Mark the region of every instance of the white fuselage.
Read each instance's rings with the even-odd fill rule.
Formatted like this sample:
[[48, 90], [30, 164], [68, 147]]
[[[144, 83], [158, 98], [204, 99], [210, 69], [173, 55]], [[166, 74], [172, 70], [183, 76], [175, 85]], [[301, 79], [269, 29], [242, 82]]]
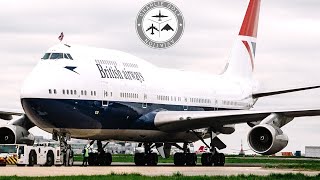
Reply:
[[[87, 138], [90, 137], [98, 137], [101, 139], [122, 139], [114, 132], [133, 132], [129, 136], [141, 136], [142, 131], [155, 132], [157, 135], [162, 134], [156, 128], [152, 129], [134, 128], [134, 125], [127, 129], [125, 125], [110, 127], [104, 127], [102, 120], [105, 117], [98, 117], [100, 126], [96, 125], [87, 128], [77, 126], [73, 127], [69, 124], [48, 121], [45, 106], [52, 101], [57, 102], [60, 100], [67, 101], [68, 107], [61, 112], [50, 111], [51, 113], [61, 113], [59, 120], [64, 113], [69, 119], [72, 117], [67, 109], [79, 111], [85, 116], [91, 116], [86, 120], [84, 116], [81, 123], [92, 123], [92, 113], [96, 115], [102, 115], [102, 109], [111, 108], [109, 103], [119, 103], [139, 113], [135, 118], [139, 118], [145, 114], [158, 109], [171, 110], [179, 110], [179, 108], [186, 111], [240, 109], [249, 109], [253, 103], [251, 96], [253, 89], [252, 83], [249, 79], [245, 79], [221, 75], [216, 75], [160, 68], [129, 54], [118, 51], [77, 46], [73, 46], [69, 47], [63, 44], [59, 44], [46, 51], [49, 55], [49, 59], [42, 59], [38, 64], [30, 75], [26, 80], [21, 92], [22, 104], [28, 116], [35, 125], [47, 131], [51, 132], [55, 129], [70, 132], [73, 137]], [[70, 54], [74, 60], [68, 58], [50, 59], [51, 53], [59, 53]], [[80, 103], [93, 101], [93, 109], [87, 108], [88, 112], [83, 113], [83, 107]], [[36, 102], [23, 104], [24, 99], [48, 100], [44, 104]], [[118, 112], [113, 109], [115, 113], [125, 113], [118, 118], [124, 117], [131, 118], [130, 112], [127, 116], [126, 111]], [[31, 107], [36, 103], [36, 107]], [[40, 114], [41, 118], [37, 118]]]

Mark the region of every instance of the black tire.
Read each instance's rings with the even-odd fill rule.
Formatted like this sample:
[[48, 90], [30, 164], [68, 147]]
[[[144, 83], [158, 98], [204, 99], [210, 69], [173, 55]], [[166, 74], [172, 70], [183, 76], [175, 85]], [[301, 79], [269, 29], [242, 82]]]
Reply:
[[224, 166], [225, 162], [225, 155], [222, 153], [220, 153], [218, 154], [219, 162], [218, 166]]
[[213, 158], [212, 153], [203, 153], [201, 157], [201, 160], [202, 166], [212, 166], [213, 160]]
[[88, 165], [91, 166], [98, 166], [99, 164], [98, 157], [98, 153], [89, 153], [88, 161]]
[[54, 165], [54, 155], [52, 151], [48, 151], [46, 159], [46, 162], [45, 166], [50, 166]]
[[112, 154], [110, 153], [106, 153], [106, 166], [110, 166], [112, 162]]
[[187, 153], [186, 156], [186, 165], [189, 166], [196, 166], [197, 162], [197, 155], [194, 153]]
[[145, 154], [143, 153], [135, 153], [134, 158], [135, 165], [140, 166], [144, 166], [146, 163]]
[[146, 160], [146, 164], [149, 166], [156, 166], [158, 163], [158, 155], [155, 153], [148, 153], [150, 154], [146, 154], [145, 158]]
[[186, 154], [184, 153], [175, 153], [174, 156], [174, 164], [177, 166], [181, 166], [185, 165], [186, 161]]
[[37, 156], [35, 151], [33, 149], [29, 154], [29, 162], [28, 166], [35, 166], [33, 165], [37, 164]]
[[107, 166], [111, 165], [112, 161], [112, 157], [111, 153], [103, 153], [102, 155], [101, 153], [98, 159], [99, 159], [99, 165], [102, 166]]
[[213, 156], [213, 160], [212, 158], [213, 164], [215, 166], [219, 166], [220, 162], [220, 155], [219, 154], [221, 153], [215, 152]]

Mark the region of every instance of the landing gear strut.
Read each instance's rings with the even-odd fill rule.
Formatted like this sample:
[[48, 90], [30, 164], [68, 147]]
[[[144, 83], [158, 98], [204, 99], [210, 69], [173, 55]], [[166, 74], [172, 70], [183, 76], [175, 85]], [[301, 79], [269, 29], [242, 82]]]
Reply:
[[211, 165], [218, 166], [224, 166], [225, 162], [225, 157], [223, 153], [219, 153], [216, 148], [214, 144], [214, 138], [216, 138], [216, 137], [215, 133], [211, 132], [210, 133], [210, 146], [208, 146], [205, 142], [202, 137], [198, 136], [199, 139], [209, 148], [210, 148], [210, 152], [208, 153], [203, 153], [201, 157], [201, 162], [203, 166], [213, 166]]
[[[68, 166], [72, 166], [73, 164], [74, 159], [73, 155], [74, 155], [72, 148], [71, 150], [71, 145], [68, 145], [67, 142], [68, 141], [71, 139], [70, 134], [66, 133], [59, 132], [55, 131], [54, 133], [53, 131], [53, 138], [54, 140], [58, 140], [60, 145], [61, 151], [61, 155], [63, 158], [63, 165]], [[54, 157], [53, 153], [52, 155], [48, 156], [47, 157], [47, 165], [51, 165], [55, 162], [50, 162], [50, 159], [53, 159]]]
[[[107, 166], [111, 165], [112, 161], [112, 157], [111, 153], [107, 152], [107, 154], [104, 150], [104, 149], [108, 143], [107, 143], [103, 146], [101, 141], [99, 139], [97, 142], [98, 150], [98, 152], [96, 153], [89, 153], [89, 155], [88, 162], [89, 166]], [[94, 142], [95, 141], [91, 141], [90, 145], [92, 145]]]
[[[153, 147], [151, 143], [143, 143], [145, 151], [144, 153], [135, 153], [134, 157], [134, 161], [136, 165], [141, 166], [147, 165], [150, 166], [156, 166], [158, 162], [158, 157], [157, 153], [153, 153], [151, 150], [152, 146]], [[140, 147], [143, 144], [139, 144]]]
[[190, 166], [195, 166], [197, 162], [197, 157], [195, 153], [190, 153], [190, 149], [188, 147], [188, 143], [184, 143], [183, 147], [182, 148], [176, 144], [174, 145], [179, 148], [183, 150], [183, 154], [182, 152], [175, 153], [174, 156], [174, 164], [177, 166], [181, 166], [185, 165]]

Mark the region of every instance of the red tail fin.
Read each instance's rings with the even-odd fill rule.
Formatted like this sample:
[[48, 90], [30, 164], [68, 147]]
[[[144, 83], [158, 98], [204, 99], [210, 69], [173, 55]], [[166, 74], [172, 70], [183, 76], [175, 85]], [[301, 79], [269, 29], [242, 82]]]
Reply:
[[256, 38], [257, 36], [258, 26], [259, 16], [260, 6], [261, 0], [250, 0], [250, 2], [244, 19], [240, 30], [239, 35], [254, 37]]

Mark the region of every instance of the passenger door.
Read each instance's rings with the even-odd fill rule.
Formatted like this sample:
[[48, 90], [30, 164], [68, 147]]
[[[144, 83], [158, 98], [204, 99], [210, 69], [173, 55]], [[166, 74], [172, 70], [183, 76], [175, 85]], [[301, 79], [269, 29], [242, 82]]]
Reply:
[[101, 103], [102, 107], [108, 107], [110, 98], [111, 98], [113, 94], [111, 94], [113, 93], [109, 91], [109, 83], [107, 82], [102, 82], [102, 101]]

